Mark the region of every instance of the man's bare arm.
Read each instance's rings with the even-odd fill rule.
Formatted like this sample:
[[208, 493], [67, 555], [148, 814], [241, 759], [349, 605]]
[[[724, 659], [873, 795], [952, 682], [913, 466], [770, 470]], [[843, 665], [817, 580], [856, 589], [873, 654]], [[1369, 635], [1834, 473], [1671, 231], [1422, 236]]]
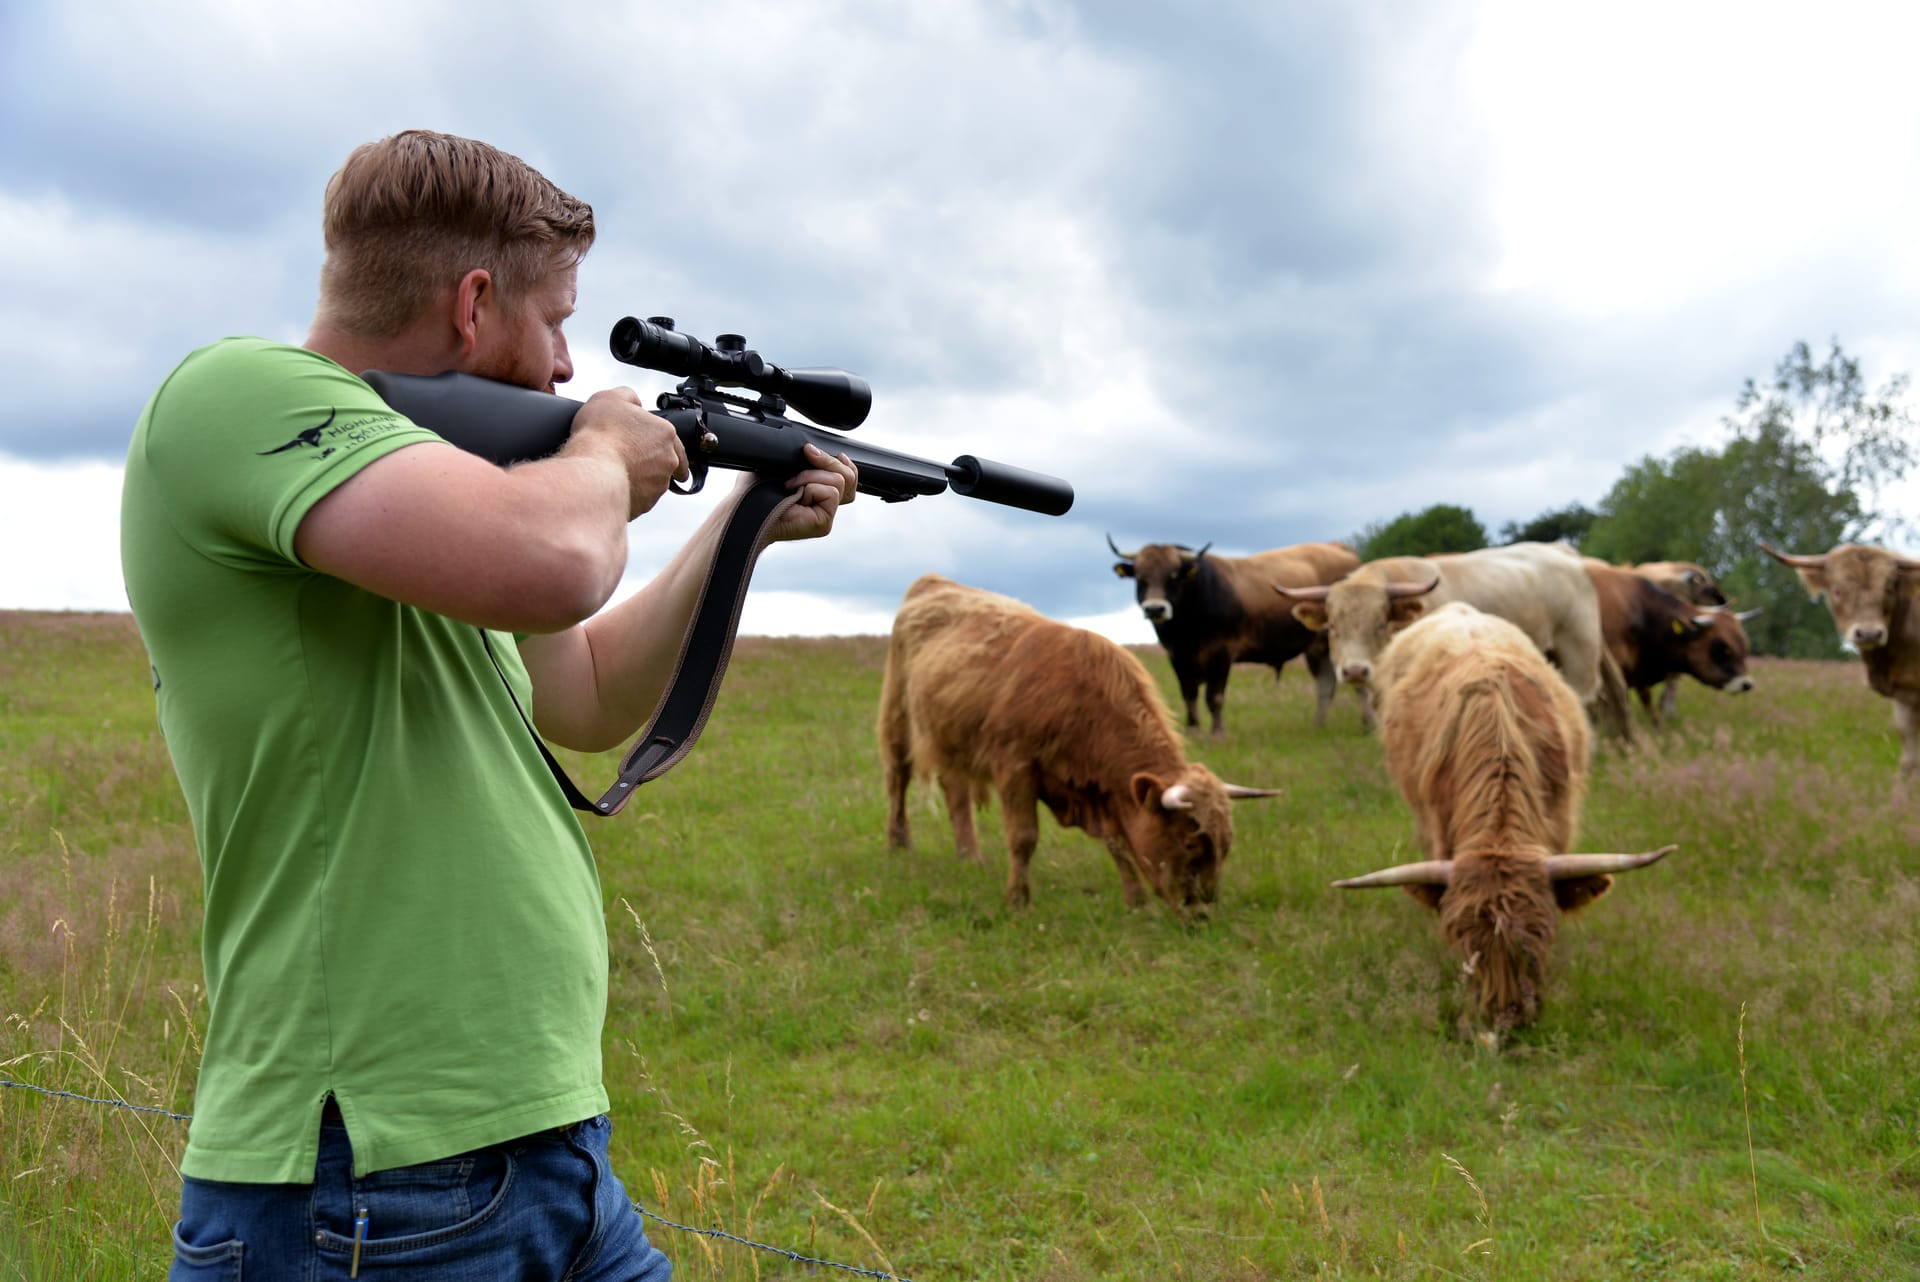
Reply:
[[572, 626], [599, 610], [617, 587], [626, 561], [626, 522], [655, 503], [671, 477], [685, 473], [685, 458], [670, 425], [641, 409], [632, 391], [621, 389], [590, 399], [566, 448], [552, 458], [503, 469], [449, 445], [427, 442], [405, 447], [374, 461], [322, 499], [304, 517], [295, 535], [295, 553], [307, 566], [378, 594], [473, 624], [517, 632], [553, 632]]
[[[554, 743], [585, 751], [603, 751], [620, 745], [646, 723], [664, 693], [727, 522], [752, 480], [746, 477], [657, 576], [633, 596], [573, 628], [523, 639], [519, 647], [534, 687], [533, 719], [539, 732]], [[854, 498], [857, 475], [851, 463], [808, 447], [810, 468], [787, 483], [801, 497], [781, 514], [767, 538], [771, 542], [818, 537], [830, 532], [838, 507]]]

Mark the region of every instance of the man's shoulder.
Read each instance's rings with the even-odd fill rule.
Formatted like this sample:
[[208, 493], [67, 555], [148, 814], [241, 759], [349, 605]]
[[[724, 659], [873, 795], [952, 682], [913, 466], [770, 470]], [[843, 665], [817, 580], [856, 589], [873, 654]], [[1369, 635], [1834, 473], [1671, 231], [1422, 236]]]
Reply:
[[208, 425], [234, 424], [243, 438], [260, 431], [273, 436], [291, 422], [304, 430], [323, 417], [342, 422], [367, 418], [402, 422], [369, 385], [328, 357], [305, 348], [261, 337], [226, 337], [189, 352], [163, 382], [148, 405], [145, 427], [150, 445], [179, 436], [206, 437]]
[[361, 381], [327, 357], [303, 347], [253, 336], [234, 336], [220, 339], [190, 352], [178, 365], [169, 381], [175, 384], [206, 381], [229, 385], [236, 381], [276, 380], [293, 376], [343, 379], [355, 383]]

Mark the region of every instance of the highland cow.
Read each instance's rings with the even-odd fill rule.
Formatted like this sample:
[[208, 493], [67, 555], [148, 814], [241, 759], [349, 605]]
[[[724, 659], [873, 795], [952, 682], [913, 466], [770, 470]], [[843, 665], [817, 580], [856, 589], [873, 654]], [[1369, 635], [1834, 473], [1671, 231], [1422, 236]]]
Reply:
[[1216, 900], [1220, 873], [1233, 841], [1230, 801], [1273, 793], [1224, 783], [1203, 765], [1187, 762], [1180, 734], [1144, 665], [1126, 649], [1095, 633], [1049, 620], [1020, 601], [927, 574], [910, 586], [893, 625], [883, 682], [878, 734], [889, 804], [888, 841], [897, 850], [911, 845], [905, 798], [916, 774], [939, 781], [961, 858], [979, 859], [973, 812], [991, 785], [1001, 802], [1009, 857], [1007, 903], [1021, 909], [1030, 899], [1028, 869], [1038, 841], [1038, 806], [1044, 802], [1061, 825], [1080, 828], [1104, 842], [1118, 870], [1126, 903], [1137, 908], [1144, 902], [1144, 883], [1178, 915], [1206, 912]]
[[1441, 933], [1463, 964], [1478, 1021], [1498, 1031], [1529, 1024], [1538, 1016], [1561, 914], [1581, 907], [1609, 891], [1613, 875], [1663, 858], [1673, 847], [1642, 854], [1566, 854], [1575, 841], [1585, 786], [1590, 731], [1578, 698], [1523, 631], [1506, 621], [1453, 602], [1407, 627], [1388, 649], [1375, 674], [1381, 733], [1389, 773], [1410, 807], [1428, 860], [1334, 883], [1344, 889], [1399, 885], [1438, 913]]

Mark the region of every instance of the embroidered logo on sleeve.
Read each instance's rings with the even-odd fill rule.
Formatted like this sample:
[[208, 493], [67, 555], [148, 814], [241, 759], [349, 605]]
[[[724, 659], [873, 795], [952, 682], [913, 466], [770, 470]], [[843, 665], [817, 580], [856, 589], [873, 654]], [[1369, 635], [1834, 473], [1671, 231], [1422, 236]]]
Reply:
[[271, 449], [257, 452], [259, 456], [270, 456], [309, 447], [317, 451], [317, 459], [325, 459], [342, 447], [356, 445], [407, 426], [407, 421], [396, 416], [375, 414], [335, 424], [338, 412], [335, 407], [319, 425], [299, 431], [290, 441]]

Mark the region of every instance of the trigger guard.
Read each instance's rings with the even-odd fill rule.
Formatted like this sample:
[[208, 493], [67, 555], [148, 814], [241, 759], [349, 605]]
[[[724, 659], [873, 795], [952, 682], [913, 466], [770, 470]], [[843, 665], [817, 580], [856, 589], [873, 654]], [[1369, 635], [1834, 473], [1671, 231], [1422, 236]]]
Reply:
[[699, 493], [704, 486], [709, 469], [703, 467], [691, 469], [690, 481], [684, 485], [677, 479], [669, 479], [669, 489], [675, 494], [685, 496]]

